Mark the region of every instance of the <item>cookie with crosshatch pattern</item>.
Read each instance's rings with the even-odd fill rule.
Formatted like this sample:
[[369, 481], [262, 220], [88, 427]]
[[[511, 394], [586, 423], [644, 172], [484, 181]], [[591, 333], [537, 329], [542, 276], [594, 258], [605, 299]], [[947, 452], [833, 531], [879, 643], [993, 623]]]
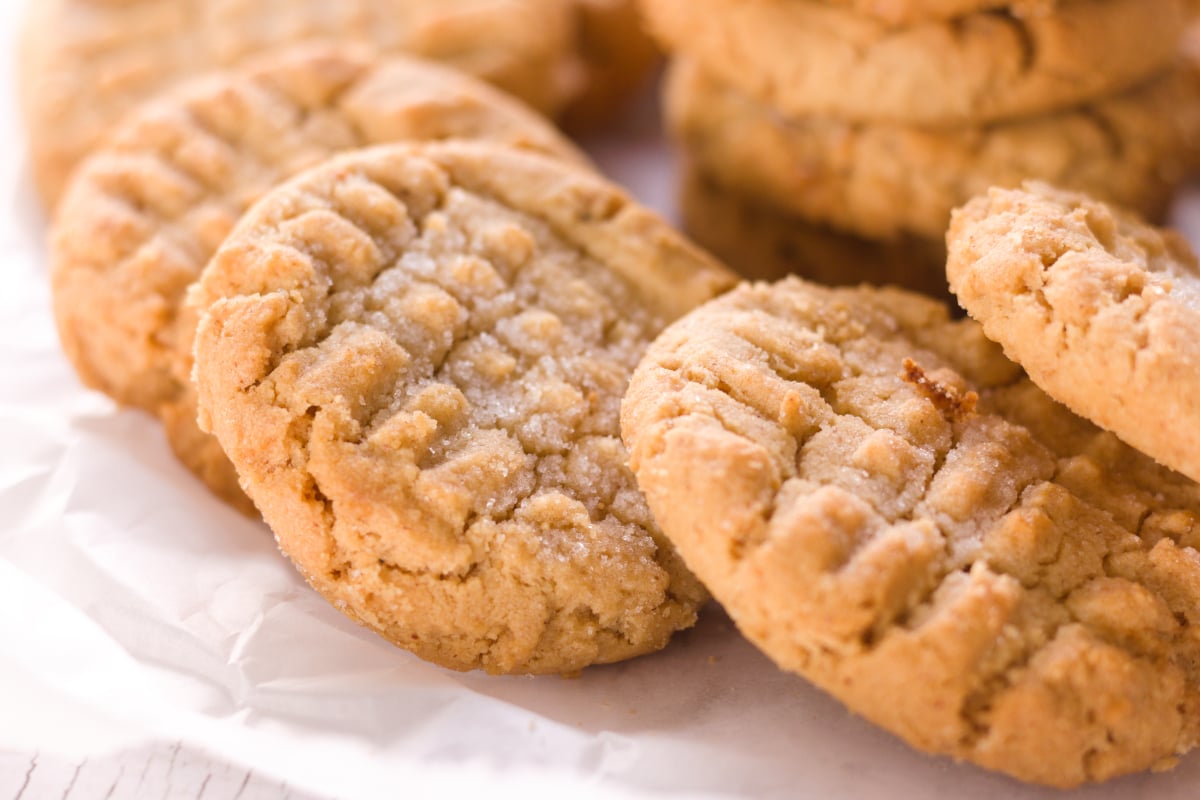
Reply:
[[495, 145], [450, 143], [384, 147], [347, 154], [280, 186], [249, 212], [206, 269], [189, 301], [202, 313], [195, 350], [202, 425], [216, 434], [281, 545], [315, 589], [351, 618], [426, 659], [449, 667], [505, 673], [569, 672], [659, 649], [675, 630], [691, 625], [705, 593], [663, 538], [628, 468], [618, 429], [619, 406], [634, 366], [665, 323], [736, 283], [735, 277], [613, 186], [575, 165]]
[[1029, 781], [1065, 787], [1174, 763], [1200, 736], [1200, 485], [1160, 466], [1059, 405], [1031, 382], [971, 320], [951, 321], [945, 305], [901, 290], [825, 288], [790, 279], [740, 288], [684, 317], [660, 335], [635, 374], [623, 406], [622, 427], [633, 469], [656, 517], [689, 566], [730, 613], [742, 632], [782, 667], [803, 675], [859, 713], [924, 751], [969, 761]]

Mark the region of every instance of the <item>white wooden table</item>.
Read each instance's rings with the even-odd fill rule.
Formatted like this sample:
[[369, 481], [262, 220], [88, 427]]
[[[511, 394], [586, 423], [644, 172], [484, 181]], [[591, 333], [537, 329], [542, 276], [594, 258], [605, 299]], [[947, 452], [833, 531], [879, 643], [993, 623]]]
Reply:
[[188, 748], [177, 742], [122, 752], [112, 756], [75, 762], [51, 755], [0, 751], [0, 800], [146, 800], [151, 798], [203, 800], [318, 800], [313, 796], [295, 791], [286, 784], [266, 778], [251, 771], [213, 761], [203, 752]]

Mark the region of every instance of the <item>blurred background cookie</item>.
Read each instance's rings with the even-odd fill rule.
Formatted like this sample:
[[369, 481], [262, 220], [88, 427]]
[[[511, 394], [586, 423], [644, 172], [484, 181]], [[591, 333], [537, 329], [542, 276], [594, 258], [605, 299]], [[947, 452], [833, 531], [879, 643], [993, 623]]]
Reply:
[[176, 83], [216, 68], [231, 66], [275, 48], [313, 40], [362, 42], [385, 52], [398, 51], [436, 60], [489, 81], [551, 116], [566, 114], [580, 126], [601, 121], [653, 64], [654, 50], [635, 19], [633, 0], [214, 0], [127, 0], [118, 3], [95, 0], [42, 0], [32, 5], [22, 47], [22, 102], [38, 186], [47, 204], [53, 207], [72, 168], [127, 112]]
[[791, 215], [863, 237], [888, 240], [907, 235], [937, 241], [944, 236], [953, 209], [991, 186], [1017, 186], [1030, 175], [1133, 208], [1149, 218], [1162, 219], [1177, 187], [1187, 177], [1200, 136], [1200, 70], [1182, 66], [1131, 90], [1061, 112], [995, 124], [938, 129], [895, 123], [851, 123], [828, 117], [783, 117], [755, 99], [709, 76], [694, 60], [676, 59], [665, 95], [669, 129], [700, 171], [716, 183]]
[[[945, 286], [938, 255], [951, 210], [992, 185], [1015, 186], [1030, 178], [1050, 181], [1135, 208], [1150, 219], [1161, 220], [1181, 183], [1200, 161], [1200, 48], [1187, 45], [1191, 6], [1179, 0], [1144, 3], [1122, 0], [1009, 3], [954, 1], [933, 4], [804, 0], [640, 0], [652, 30], [673, 56], [664, 95], [668, 132], [708, 191], [685, 191], [685, 218], [689, 233], [709, 245], [750, 276], [773, 275], [790, 259], [798, 273], [823, 281], [840, 273], [816, 268], [827, 256], [779, 259], [781, 252], [821, 252], [831, 236], [811, 237], [814, 229], [875, 243], [873, 259], [906, 286], [924, 291]], [[737, 199], [730, 216], [739, 228], [755, 226], [769, 246], [742, 239], [710, 213], [720, 196]]]

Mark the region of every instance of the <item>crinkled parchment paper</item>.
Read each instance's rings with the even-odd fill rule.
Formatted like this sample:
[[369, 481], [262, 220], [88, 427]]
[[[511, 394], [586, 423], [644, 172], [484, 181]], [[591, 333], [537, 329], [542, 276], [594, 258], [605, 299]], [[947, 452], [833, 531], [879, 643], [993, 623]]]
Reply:
[[[504, 678], [452, 673], [422, 662], [353, 626], [308, 589], [275, 547], [269, 531], [225, 508], [174, 461], [155, 422], [80, 387], [57, 347], [49, 307], [42, 219], [33, 198], [17, 124], [11, 62], [0, 76], [0, 369], [0, 748], [94, 757], [149, 741], [180, 741], [312, 793], [347, 797], [456, 796], [465, 791], [546, 796], [872, 798], [1049, 798], [1061, 796], [942, 759], [927, 758], [846, 712], [839, 704], [775, 667], [740, 639], [718, 607], [658, 656], [586, 671], [581, 678]], [[613, 175], [628, 178], [634, 191], [662, 209], [670, 205], [672, 168], [652, 129], [596, 145], [593, 150]], [[1137, 776], [1077, 794], [1090, 800], [1195, 798], [1200, 790], [1200, 755], [1170, 774]], [[16, 30], [20, 0], [0, 0], [4, 37]], [[9, 63], [15, 48], [5, 41], [0, 51]], [[1181, 214], [1200, 221], [1200, 204]]]

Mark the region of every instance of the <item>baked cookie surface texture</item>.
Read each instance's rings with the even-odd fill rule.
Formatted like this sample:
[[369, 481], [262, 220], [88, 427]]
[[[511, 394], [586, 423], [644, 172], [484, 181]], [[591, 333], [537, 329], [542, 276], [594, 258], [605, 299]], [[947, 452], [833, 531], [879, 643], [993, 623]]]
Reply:
[[1200, 140], [1200, 65], [1199, 58], [1143, 85], [1082, 107], [1004, 123], [933, 129], [902, 123], [857, 124], [813, 115], [788, 120], [738, 90], [710, 76], [695, 60], [681, 59], [673, 63], [665, 96], [669, 128], [702, 172], [725, 187], [810, 220], [865, 237], [888, 239], [908, 235], [942, 240], [953, 209], [992, 186], [1015, 187], [1032, 177], [1127, 205], [1154, 219], [1164, 216], [1173, 193], [1194, 167]]
[[568, 672], [661, 648], [673, 631], [691, 625], [705, 593], [662, 537], [629, 471], [618, 427], [619, 404], [635, 364], [664, 323], [732, 285], [732, 275], [610, 185], [568, 164], [496, 146], [445, 144], [360, 151], [313, 170], [270, 194], [247, 215], [207, 268], [191, 300], [204, 311], [196, 339], [196, 371], [203, 423], [217, 435], [277, 538], [311, 584], [344, 613], [399, 645], [444, 666], [502, 673]]
[[939, 19], [951, 19], [978, 12], [1008, 9], [1017, 16], [1024, 16], [1051, 11], [1059, 0], [818, 0], [824, 4], [850, 10], [858, 14], [871, 16], [895, 26], [905, 26], [920, 22]]
[[1032, 182], [1019, 189], [990, 191], [956, 212], [948, 238], [948, 277], [962, 305], [1028, 374], [1053, 397], [1162, 463], [1200, 481], [1200, 265], [1190, 245], [1178, 233], [1150, 226], [1128, 212], [1116, 210], [1080, 194], [1061, 191]]
[[[642, 33], [632, 25], [629, 0], [120, 0], [39, 0], [32, 4], [22, 43], [22, 105], [31, 144], [36, 182], [47, 205], [54, 206], [73, 168], [128, 112], [180, 82], [215, 69], [232, 67], [276, 49], [314, 41], [358, 43], [441, 62], [498, 86], [549, 115], [576, 111], [585, 118], [603, 113], [649, 63]], [[629, 42], [637, 58], [613, 59], [614, 37]]]
[[316, 45], [300, 47], [182, 86], [130, 117], [101, 149], [81, 166], [58, 210], [51, 231], [50, 258], [55, 316], [64, 350], [84, 382], [121, 402], [162, 416], [175, 453], [220, 495], [250, 509], [220, 448], [196, 429], [194, 394], [189, 383], [191, 338], [195, 320], [181, 309], [186, 290], [250, 204], [278, 182], [344, 149], [408, 139], [477, 138], [543, 151], [583, 164], [586, 160], [540, 116], [485, 84], [434, 65], [400, 57], [380, 59], [355, 48]]
[[949, 321], [945, 305], [897, 290], [825, 289], [792, 279], [773, 285], [744, 286], [675, 323], [655, 342], [634, 377], [622, 411], [622, 428], [637, 478], [663, 530], [746, 635], [783, 667], [807, 677], [864, 716], [924, 751], [953, 756], [1030, 781], [1065, 787], [1171, 763], [1200, 736], [1200, 486], [1150, 460], [1058, 405], [1028, 380], [970, 320]]
[[1091, 0], [1058, 4], [1052, 13], [977, 13], [947, 21], [932, 21], [896, 28], [849, 10], [810, 0], [642, 0], [651, 29], [669, 50], [699, 60], [717, 77], [788, 117], [827, 116], [854, 122], [886, 121], [938, 126], [985, 123], [1057, 110], [1127, 89], [1169, 68], [1177, 53], [1179, 37], [1189, 15], [1186, 0]]

